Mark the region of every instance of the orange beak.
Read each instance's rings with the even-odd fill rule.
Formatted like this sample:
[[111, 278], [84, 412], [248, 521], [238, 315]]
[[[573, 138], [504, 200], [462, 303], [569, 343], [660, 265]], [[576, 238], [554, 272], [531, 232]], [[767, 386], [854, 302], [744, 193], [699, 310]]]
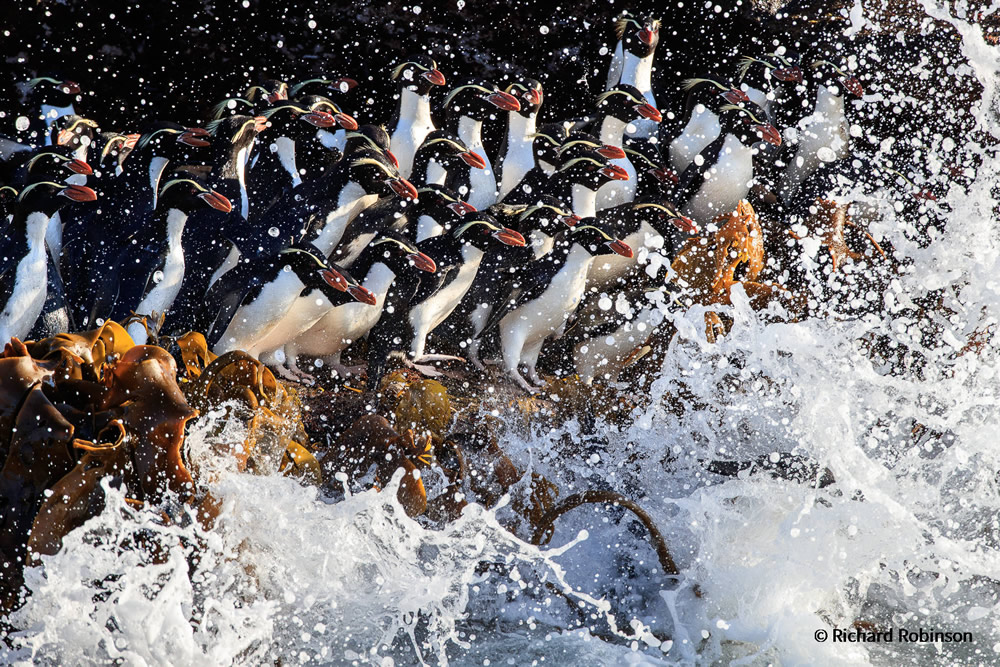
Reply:
[[229, 213], [232, 209], [232, 204], [226, 197], [214, 190], [202, 193], [197, 196], [207, 203], [211, 207], [224, 213]]
[[478, 169], [486, 169], [486, 162], [477, 154], [471, 151], [463, 152], [459, 156], [468, 166]]
[[496, 91], [486, 97], [486, 100], [498, 108], [505, 111], [520, 111], [520, 103], [514, 96], [500, 91]]
[[436, 272], [436, 264], [432, 258], [425, 254], [420, 252], [408, 255], [408, 256], [416, 268], [425, 272], [434, 273]]
[[351, 131], [357, 130], [359, 126], [356, 120], [350, 115], [343, 113], [338, 113], [334, 115], [334, 117], [339, 125], [346, 130]]
[[598, 147], [597, 152], [604, 157], [608, 159], [622, 159], [626, 158], [626, 154], [622, 148], [604, 144], [599, 149]]
[[61, 196], [65, 196], [72, 201], [76, 202], [97, 201], [97, 193], [92, 189], [85, 186], [75, 185], [68, 185], [60, 193]]
[[444, 86], [447, 81], [444, 76], [437, 68], [423, 73], [421, 76], [434, 85]]
[[628, 258], [632, 258], [634, 253], [629, 245], [620, 240], [616, 240], [614, 241], [608, 242], [609, 247], [618, 255]]
[[407, 199], [416, 200], [418, 199], [418, 193], [416, 189], [408, 180], [400, 178], [388, 179], [388, 183], [393, 192], [399, 196]]
[[526, 242], [523, 236], [518, 232], [509, 228], [503, 228], [493, 233], [493, 236], [503, 243], [507, 245], [518, 247], [522, 247], [526, 245]]
[[628, 181], [629, 177], [627, 171], [623, 168], [617, 165], [608, 165], [599, 170], [603, 175], [612, 180]]
[[87, 163], [76, 159], [66, 162], [66, 167], [71, 171], [77, 174], [88, 175], [92, 174], [93, 172], [92, 168]]
[[377, 299], [374, 293], [362, 286], [358, 285], [351, 285], [346, 289], [356, 301], [370, 305], [377, 305]]
[[662, 122], [662, 114], [654, 107], [648, 104], [640, 104], [635, 106], [636, 112], [642, 117], [657, 123]]

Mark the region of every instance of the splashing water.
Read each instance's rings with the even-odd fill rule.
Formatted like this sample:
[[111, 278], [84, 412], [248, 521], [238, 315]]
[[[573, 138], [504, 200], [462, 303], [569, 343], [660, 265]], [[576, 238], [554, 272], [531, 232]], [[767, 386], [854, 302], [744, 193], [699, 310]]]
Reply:
[[[882, 295], [886, 316], [770, 323], [752, 309], [741, 288], [734, 289], [731, 332], [716, 343], [705, 342], [703, 308], [668, 315], [678, 330], [651, 391], [655, 400], [626, 427], [592, 439], [571, 422], [560, 432], [512, 438], [505, 446], [522, 468], [541, 473], [567, 491], [603, 486], [639, 499], [663, 531], [683, 574], [664, 575], [642, 529], [626, 514], [578, 510], [559, 523], [549, 547], [537, 549], [502, 527], [509, 508], [472, 507], [444, 530], [428, 530], [406, 516], [390, 488], [358, 494], [335, 503], [285, 477], [243, 475], [212, 462], [212, 440], [240, 441], [230, 425], [213, 435], [217, 421], [202, 419], [189, 436], [189, 458], [202, 463], [224, 508], [215, 530], [206, 533], [191, 519], [164, 526], [159, 518], [129, 507], [122, 492], [107, 487], [106, 511], [67, 537], [60, 553], [27, 571], [28, 603], [10, 616], [12, 648], [0, 648], [0, 663], [43, 664], [114, 660], [129, 664], [338, 664], [502, 664], [512, 655], [517, 663], [661, 664], [674, 662], [896, 664], [909, 660], [989, 664], [1000, 660], [1000, 455], [994, 434], [1000, 418], [997, 344], [985, 336], [977, 349], [968, 341], [997, 327], [1000, 299], [1000, 229], [996, 224], [1000, 155], [972, 143], [949, 148], [942, 142], [926, 147], [929, 163], [940, 153], [981, 154], [982, 162], [967, 189], [956, 185], [935, 205], [948, 223], [929, 245], [911, 240], [907, 222], [876, 194], [853, 194], [880, 216], [870, 230], [912, 261]], [[923, 1], [929, 15], [952, 23], [963, 38], [963, 53], [985, 93], [974, 113], [980, 130], [1000, 139], [1000, 57], [974, 27]], [[749, 472], [730, 480], [705, 471], [704, 460], [751, 460], [796, 454], [830, 471], [837, 483], [822, 488]], [[973, 642], [952, 645], [818, 643], [815, 632], [853, 626], [972, 632]], [[916, 319], [919, 298], [936, 292], [945, 307]], [[928, 319], [938, 335], [931, 344], [921, 332]]]

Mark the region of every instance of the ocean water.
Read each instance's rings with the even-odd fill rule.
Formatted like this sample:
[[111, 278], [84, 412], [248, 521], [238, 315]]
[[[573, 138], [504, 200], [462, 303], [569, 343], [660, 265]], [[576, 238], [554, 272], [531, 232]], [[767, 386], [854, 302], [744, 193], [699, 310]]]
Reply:
[[[337, 502], [279, 475], [244, 475], [211, 455], [211, 438], [240, 438], [237, 427], [212, 436], [212, 415], [192, 430], [189, 457], [199, 462], [224, 508], [215, 531], [203, 532], [193, 520], [168, 526], [126, 505], [122, 493], [109, 488], [107, 511], [67, 538], [64, 550], [28, 572], [29, 602], [10, 616], [12, 648], [0, 648], [0, 662], [16, 664], [318, 664], [588, 665], [703, 664], [997, 664], [1000, 660], [1000, 394], [996, 330], [1000, 307], [1000, 154], [964, 137], [943, 138], [922, 136], [928, 165], [982, 157], [966, 188], [956, 185], [928, 206], [947, 223], [929, 245], [914, 238], [913, 226], [887, 193], [853, 193], [874, 215], [870, 231], [909, 259], [883, 292], [865, 296], [883, 303], [881, 315], [857, 318], [834, 307], [822, 317], [787, 323], [752, 310], [740, 289], [734, 295], [732, 330], [715, 344], [705, 341], [703, 308], [666, 314], [678, 329], [645, 408], [635, 411], [626, 427], [603, 425], [597, 437], [572, 422], [556, 433], [512, 433], [504, 446], [520, 467], [545, 475], [567, 493], [590, 488], [613, 489], [637, 500], [662, 530], [681, 574], [663, 574], [645, 531], [626, 510], [584, 506], [560, 519], [550, 544], [536, 548], [502, 526], [510, 515], [509, 498], [490, 510], [474, 504], [444, 529], [430, 530], [405, 515], [390, 488], [351, 495]], [[986, 91], [973, 112], [982, 131], [1000, 139], [1000, 49], [984, 41], [977, 27], [925, 2], [928, 13], [956, 26], [967, 66]], [[817, 466], [813, 479], [827, 470], [837, 482], [822, 488], [753, 470], [731, 479], [706, 471], [704, 461], [778, 459], [791, 454]], [[817, 631], [851, 627], [971, 632], [973, 641], [956, 643], [849, 643], [817, 640]]]

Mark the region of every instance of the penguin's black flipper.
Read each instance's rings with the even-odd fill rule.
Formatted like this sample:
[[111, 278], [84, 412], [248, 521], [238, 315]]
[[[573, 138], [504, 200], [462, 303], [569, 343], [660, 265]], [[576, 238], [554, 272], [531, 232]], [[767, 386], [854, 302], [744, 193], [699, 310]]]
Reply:
[[547, 262], [540, 265], [535, 265], [516, 275], [498, 292], [504, 296], [497, 301], [497, 305], [491, 313], [489, 318], [477, 338], [482, 338], [494, 328], [499, 328], [500, 323], [504, 317], [522, 305], [542, 295], [549, 286], [553, 277], [553, 272], [537, 269], [553, 265]]
[[257, 262], [245, 260], [221, 277], [205, 294], [202, 308], [198, 316], [193, 322], [192, 330], [203, 332], [210, 348], [216, 345], [240, 307], [251, 293], [261, 288], [264, 283], [264, 277]]
[[722, 149], [726, 138], [724, 132], [718, 138], [702, 150], [699, 154], [702, 158], [700, 166], [697, 157], [691, 162], [680, 176], [674, 191], [674, 203], [679, 207], [683, 208], [696, 193], [703, 183], [706, 170], [716, 162], [716, 157]]

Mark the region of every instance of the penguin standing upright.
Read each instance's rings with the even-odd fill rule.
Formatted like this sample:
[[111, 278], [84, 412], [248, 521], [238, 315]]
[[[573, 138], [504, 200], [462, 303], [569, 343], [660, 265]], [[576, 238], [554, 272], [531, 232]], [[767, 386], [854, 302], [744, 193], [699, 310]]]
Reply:
[[[50, 216], [62, 206], [72, 201], [95, 201], [98, 197], [93, 190], [84, 186], [62, 184], [49, 181], [40, 181], [26, 186], [18, 195], [13, 218], [8, 226], [3, 244], [0, 248], [0, 301], [3, 305], [0, 311], [0, 340], [7, 341], [12, 337], [25, 338], [31, 331], [42, 312], [46, 301], [49, 270], [51, 259], [45, 248], [44, 238]], [[59, 331], [51, 331], [48, 335], [53, 335]]]
[[[661, 122], [662, 116], [656, 108], [647, 103], [635, 86], [620, 84], [613, 89], [600, 95], [598, 99], [598, 120], [601, 143], [622, 150], [626, 129], [635, 129], [634, 121], [643, 118], [655, 123]], [[597, 196], [597, 211], [631, 201], [635, 198], [636, 180], [636, 169], [624, 153], [620, 159], [613, 160], [612, 164], [623, 168], [630, 178], [622, 183], [613, 182], [606, 184], [599, 189]]]
[[534, 79], [524, 78], [513, 83], [504, 91], [518, 99], [520, 107], [517, 111], [509, 111], [507, 115], [506, 130], [495, 166], [499, 193], [498, 199], [502, 201], [510, 191], [520, 183], [527, 173], [536, 166], [534, 142], [537, 132], [537, 118], [543, 99], [543, 92], [541, 83]]
[[529, 264], [513, 278], [508, 281], [506, 289], [501, 290], [489, 319], [480, 334], [480, 339], [496, 327], [499, 331], [501, 352], [505, 369], [515, 382], [530, 393], [537, 391], [520, 374], [517, 367], [524, 362], [530, 380], [537, 385], [544, 384], [535, 369], [542, 346], [549, 337], [561, 335], [567, 320], [580, 303], [586, 288], [587, 272], [595, 256], [608, 253], [632, 256], [631, 248], [602, 229], [594, 218], [589, 218], [567, 231], [565, 243], [556, 245], [553, 252]]
[[699, 159], [693, 160], [680, 178], [675, 202], [685, 214], [697, 221], [710, 221], [719, 215], [726, 214], [734, 210], [741, 199], [746, 198], [754, 179], [754, 153], [753, 144], [758, 140], [756, 135], [772, 145], [781, 146], [781, 136], [777, 129], [745, 107], [725, 105], [720, 108], [721, 133], [718, 138], [700, 152]]
[[[185, 280], [185, 249], [182, 242], [185, 224], [190, 213], [202, 207], [208, 207], [228, 214], [233, 207], [226, 197], [190, 179], [173, 179], [160, 188], [156, 209], [150, 222], [118, 258], [116, 264], [122, 268], [117, 281], [108, 281], [103, 285], [104, 291], [95, 312], [95, 318], [122, 321], [131, 314], [147, 318], [153, 330], [158, 330], [158, 322], [168, 313]], [[129, 332], [136, 344], [144, 344], [147, 339], [148, 327], [134, 322], [129, 328]]]
[[[751, 102], [745, 92], [722, 81], [712, 78], [693, 78], [682, 81], [682, 88], [687, 91], [685, 99], [685, 111], [682, 117], [683, 126], [679, 133], [668, 142], [670, 165], [677, 174], [681, 174], [701, 151], [718, 138], [721, 128], [718, 109], [724, 105], [741, 105]], [[661, 132], [661, 144], [667, 138]]]
[[419, 54], [396, 66], [390, 77], [399, 84], [399, 102], [394, 118], [386, 125], [390, 138], [390, 149], [399, 161], [399, 172], [404, 179], [410, 176], [416, 151], [423, 143], [427, 135], [435, 129], [431, 114], [429, 95], [434, 86], [443, 86], [446, 82], [444, 75], [438, 70], [436, 62], [426, 55]]
[[539, 127], [532, 140], [533, 166], [524, 175], [500, 200], [506, 203], [527, 203], [540, 194], [545, 194], [549, 179], [554, 174], [559, 161], [559, 149], [567, 134], [565, 127], [558, 123], [549, 123]]
[[497, 181], [492, 164], [484, 148], [482, 138], [482, 123], [496, 113], [497, 108], [503, 111], [516, 111], [520, 109], [520, 104], [516, 97], [501, 91], [494, 85], [484, 81], [475, 81], [455, 87], [446, 97], [443, 104], [446, 115], [446, 128], [457, 135], [469, 150], [477, 154], [482, 160], [486, 168], [470, 172], [469, 192], [457, 191], [468, 203], [482, 211], [497, 201]]
[[[615, 33], [619, 41], [617, 45], [605, 90], [610, 91], [620, 84], [630, 85], [638, 90], [649, 105], [656, 108], [656, 102], [652, 89], [652, 74], [655, 51], [659, 41], [660, 21], [650, 17], [640, 20], [625, 11], [615, 23]], [[651, 120], [644, 118], [635, 121], [636, 130], [631, 136], [646, 139], [657, 136], [658, 130], [657, 124]]]

